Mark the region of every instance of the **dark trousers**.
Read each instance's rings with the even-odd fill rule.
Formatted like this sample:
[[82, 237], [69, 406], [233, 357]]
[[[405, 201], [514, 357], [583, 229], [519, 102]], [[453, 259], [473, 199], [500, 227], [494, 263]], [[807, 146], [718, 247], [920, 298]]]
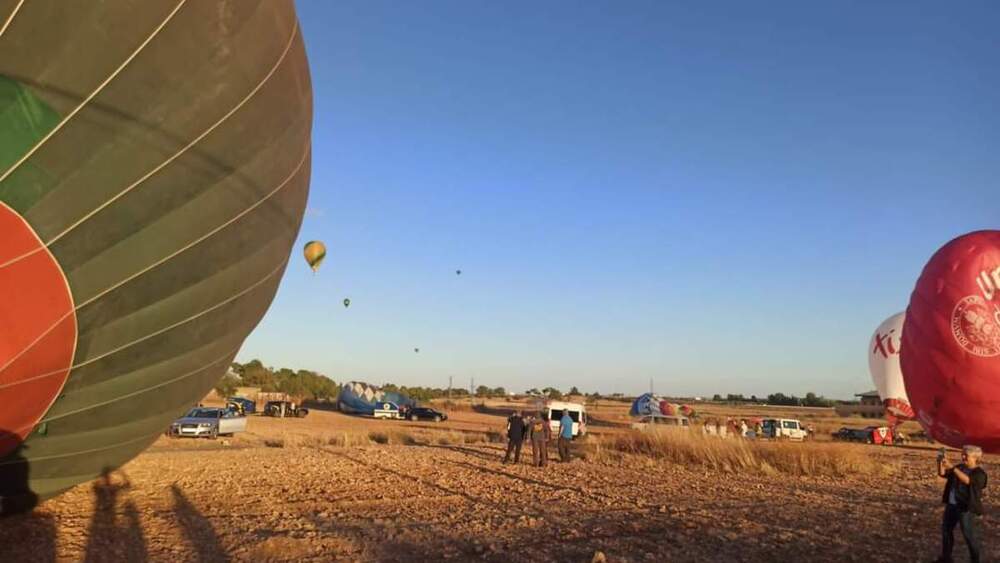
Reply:
[[532, 450], [533, 462], [535, 466], [542, 467], [546, 466], [548, 456], [547, 453], [547, 442], [543, 439], [532, 439]]
[[570, 461], [570, 439], [560, 436], [558, 440], [558, 450], [560, 458], [562, 462], [566, 462]]
[[942, 525], [942, 560], [951, 561], [954, 539], [954, 528], [959, 524], [970, 554], [970, 562], [979, 563], [981, 550], [979, 526], [976, 515], [968, 511], [961, 511], [954, 505], [948, 504], [945, 508]]
[[508, 443], [506, 453], [503, 462], [506, 463], [509, 461], [512, 452], [514, 452], [514, 462], [519, 463], [523, 441], [522, 439], [508, 439]]

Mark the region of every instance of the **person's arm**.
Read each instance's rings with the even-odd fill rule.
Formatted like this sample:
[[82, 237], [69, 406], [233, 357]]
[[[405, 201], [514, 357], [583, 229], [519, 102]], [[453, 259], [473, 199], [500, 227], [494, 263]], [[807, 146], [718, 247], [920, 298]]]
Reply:
[[965, 472], [961, 470], [957, 467], [952, 467], [951, 470], [957, 479], [962, 483], [966, 485], [969, 485], [971, 481], [969, 476]]

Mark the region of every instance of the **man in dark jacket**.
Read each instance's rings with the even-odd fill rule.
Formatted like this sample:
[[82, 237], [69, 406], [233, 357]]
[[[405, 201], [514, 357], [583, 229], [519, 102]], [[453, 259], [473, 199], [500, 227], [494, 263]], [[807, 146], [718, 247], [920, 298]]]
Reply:
[[962, 463], [958, 465], [952, 465], [942, 453], [938, 458], [938, 475], [946, 480], [942, 499], [945, 506], [942, 527], [942, 553], [939, 562], [951, 562], [954, 543], [954, 527], [959, 524], [967, 545], [972, 563], [979, 563], [981, 551], [979, 525], [977, 516], [983, 514], [982, 495], [987, 483], [987, 473], [978, 465], [983, 450], [977, 446], [963, 446]]
[[529, 424], [529, 434], [532, 447], [533, 465], [540, 467], [545, 467], [547, 463], [547, 445], [551, 437], [551, 431], [548, 420], [544, 415], [539, 413], [530, 419]]
[[519, 463], [521, 448], [526, 436], [526, 428], [524, 420], [520, 411], [511, 414], [508, 419], [507, 430], [508, 443], [503, 463], [508, 463], [512, 452], [514, 453], [514, 464]]

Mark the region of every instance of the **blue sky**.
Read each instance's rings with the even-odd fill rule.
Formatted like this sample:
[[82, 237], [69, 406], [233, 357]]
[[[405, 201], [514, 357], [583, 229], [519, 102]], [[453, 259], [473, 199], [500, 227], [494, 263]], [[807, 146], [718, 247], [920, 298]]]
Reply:
[[[586, 2], [315, 2], [298, 2], [314, 83], [315, 111], [312, 185], [308, 210], [291, 266], [268, 314], [244, 346], [238, 359], [260, 358], [268, 365], [315, 369], [335, 379], [437, 386], [483, 384], [517, 390], [545, 386], [628, 393], [643, 392], [653, 377], [657, 392], [676, 395], [818, 393], [841, 398], [870, 389], [865, 350], [870, 333], [885, 317], [904, 309], [920, 270], [939, 245], [966, 231], [1000, 227], [1000, 65], [999, 4], [984, 2], [951, 6], [936, 2], [748, 3]], [[327, 242], [328, 260], [314, 277], [301, 259], [301, 245], [314, 238]]]

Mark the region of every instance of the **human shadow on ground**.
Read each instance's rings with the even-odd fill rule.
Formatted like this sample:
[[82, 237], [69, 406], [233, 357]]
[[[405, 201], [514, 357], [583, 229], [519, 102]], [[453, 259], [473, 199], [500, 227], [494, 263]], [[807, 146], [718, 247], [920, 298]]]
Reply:
[[176, 484], [172, 484], [171, 489], [174, 499], [174, 511], [181, 528], [182, 533], [189, 545], [197, 561], [208, 562], [212, 563], [230, 561], [230, 557], [219, 540], [215, 529], [210, 520], [201, 513], [187, 498], [182, 491]]
[[51, 515], [33, 511], [39, 503], [39, 499], [30, 486], [30, 463], [23, 453], [29, 447], [22, 443], [19, 435], [0, 429], [0, 505], [0, 561], [37, 561], [45, 563], [56, 561], [56, 527], [54, 519]]
[[[88, 562], [119, 561], [140, 562], [148, 560], [147, 542], [141, 525], [138, 511], [133, 501], [120, 502], [120, 497], [131, 488], [131, 483], [126, 474], [122, 472], [115, 472], [109, 468], [105, 468], [98, 479], [92, 483], [94, 498], [94, 508], [87, 536], [87, 542], [83, 561]], [[119, 519], [119, 504], [123, 504], [124, 518]]]

